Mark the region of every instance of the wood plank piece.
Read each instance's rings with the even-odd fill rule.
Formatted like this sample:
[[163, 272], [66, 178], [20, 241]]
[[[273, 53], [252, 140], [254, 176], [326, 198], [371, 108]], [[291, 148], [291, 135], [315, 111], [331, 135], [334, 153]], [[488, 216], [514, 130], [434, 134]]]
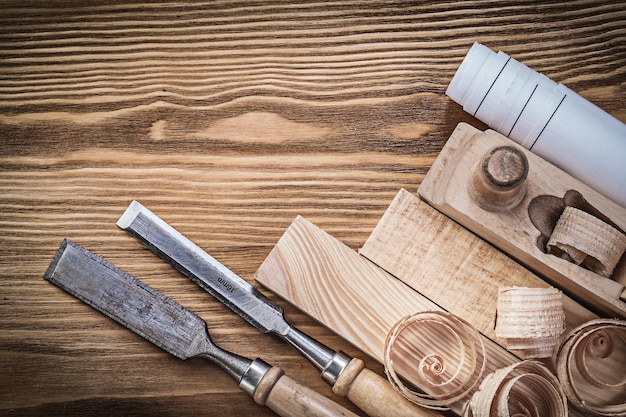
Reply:
[[[362, 248], [360, 254], [447, 310], [463, 318], [491, 339], [503, 345], [505, 340], [496, 337], [495, 332], [496, 307], [498, 288], [503, 286], [548, 287], [547, 283], [475, 235], [451, 220], [408, 191], [403, 189], [398, 194]], [[563, 299], [568, 330], [598, 316], [564, 295]]]
[[[626, 230], [626, 209], [622, 208], [541, 158], [494, 131], [489, 130], [482, 132], [462, 122], [457, 126], [440, 155], [419, 188], [419, 194], [433, 206], [532, 269], [556, 286], [581, 299], [600, 314], [626, 319], [626, 303], [620, 300], [626, 278], [626, 261], [622, 260], [622, 267], [618, 266], [611, 279], [602, 276], [555, 256], [542, 252], [537, 243], [540, 233], [531, 221], [528, 206], [535, 197], [546, 195], [562, 198], [568, 190], [578, 191], [593, 206], [610, 219], [622, 230]], [[468, 190], [468, 184], [472, 169], [481, 158], [495, 146], [512, 146], [525, 154], [529, 161], [528, 188], [525, 197], [517, 207], [500, 213], [483, 210], [473, 201]], [[367, 251], [373, 257], [382, 256], [379, 245]]]
[[[292, 223], [255, 274], [256, 280], [336, 332], [378, 361], [383, 361], [385, 339], [394, 325], [404, 317], [423, 311], [442, 311], [439, 306], [398, 280], [304, 218], [299, 216]], [[488, 339], [484, 338], [487, 355], [486, 374], [520, 360]], [[450, 406], [453, 411], [460, 412], [462, 401]]]

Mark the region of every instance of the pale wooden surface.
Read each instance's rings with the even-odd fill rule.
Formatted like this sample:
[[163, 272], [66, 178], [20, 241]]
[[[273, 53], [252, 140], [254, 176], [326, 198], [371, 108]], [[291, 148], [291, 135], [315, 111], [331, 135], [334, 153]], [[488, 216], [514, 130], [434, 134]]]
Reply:
[[[406, 317], [421, 312], [442, 311], [441, 307], [353, 250], [303, 217], [298, 217], [292, 223], [257, 271], [255, 279], [332, 330], [341, 335], [380, 363], [384, 362], [386, 339], [396, 324]], [[483, 337], [485, 356], [485, 375], [515, 363], [518, 358], [487, 338]], [[428, 335], [430, 343], [437, 348], [434, 353], [446, 358], [446, 353], [461, 350], [456, 343], [449, 343], [451, 339], [458, 340], [458, 336], [445, 338], [433, 333]], [[449, 405], [450, 409], [460, 415], [464, 403], [471, 398], [472, 390], [467, 396]], [[401, 242], [394, 246], [400, 251], [404, 250]], [[405, 378], [410, 378], [411, 374], [405, 374]], [[455, 363], [452, 359], [446, 363]]]
[[[534, 270], [571, 296], [580, 299], [598, 313], [607, 317], [626, 318], [626, 303], [620, 299], [626, 280], [626, 256], [610, 278], [605, 277], [567, 261], [543, 252], [537, 243], [541, 234], [531, 219], [529, 206], [535, 198], [543, 196], [562, 198], [570, 189], [580, 193], [588, 203], [622, 230], [626, 230], [626, 209], [614, 203], [559, 169], [521, 147], [493, 130], [482, 131], [462, 123], [454, 132], [419, 188], [419, 195], [440, 211]], [[528, 189], [522, 201], [515, 207], [503, 212], [491, 212], [483, 210], [474, 203], [468, 188], [471, 170], [480, 159], [495, 146], [514, 146], [527, 156], [530, 166], [527, 181]], [[373, 248], [371, 255], [376, 258], [378, 248]], [[398, 261], [390, 260], [388, 264], [393, 265]], [[417, 230], [422, 229], [421, 225], [414, 225]], [[535, 210], [535, 215], [539, 214], [540, 210]]]
[[[249, 281], [295, 215], [304, 215], [355, 249], [362, 245], [400, 187], [415, 190], [459, 120], [484, 128], [442, 94], [472, 42], [477, 41], [503, 51], [570, 87], [625, 122], [626, 12], [623, 4], [594, 1], [537, 3], [443, 2], [430, 3], [364, 2], [287, 3], [229, 2], [184, 4], [51, 2], [2, 2], [0, 41], [0, 414], [11, 416], [65, 415], [69, 416], [272, 415], [243, 394], [225, 374], [204, 361], [179, 362], [41, 279], [61, 239], [68, 236], [207, 318], [215, 341], [246, 356], [260, 354], [286, 369], [293, 378], [308, 381], [326, 395], [332, 395], [317, 373], [284, 343], [256, 332], [113, 225], [131, 200], [137, 198]], [[359, 356], [359, 351], [283, 302], [290, 321], [331, 346]]]
[[[407, 190], [401, 190], [396, 197], [360, 251], [362, 255], [412, 288], [427, 297], [447, 311], [465, 319], [483, 334], [505, 347], [505, 340], [495, 336], [496, 310], [499, 288], [512, 287], [546, 288], [550, 285], [503, 253], [447, 217]], [[598, 316], [568, 297], [563, 296], [563, 306], [566, 317], [566, 332]]]
[[[281, 369], [278, 380], [272, 382], [268, 389], [272, 389], [266, 394], [261, 392], [260, 388], [264, 386], [262, 380], [255, 392], [255, 400], [263, 395], [268, 397], [263, 400], [258, 400], [258, 403], [265, 405], [283, 417], [358, 417], [357, 415], [346, 409], [324, 396], [287, 376], [283, 374]], [[270, 376], [269, 371], [266, 377]]]
[[[492, 328], [481, 325], [485, 319], [493, 326], [495, 307], [487, 301], [497, 289], [497, 277], [492, 270], [510, 272], [515, 278], [514, 284], [547, 285], [502, 254], [489, 249], [487, 244], [405, 190], [401, 190], [391, 206], [392, 215], [402, 206], [422, 207], [417, 210], [407, 210], [390, 221], [389, 209], [380, 223], [401, 227], [376, 229], [366, 244], [372, 248], [371, 239], [385, 243], [404, 259], [398, 260], [381, 248], [382, 255], [372, 262], [336, 239], [303, 217], [296, 218], [264, 261], [254, 276], [257, 281], [348, 340], [378, 362], [383, 364], [390, 333], [400, 321], [418, 313], [448, 311], [466, 319], [470, 326], [478, 327], [485, 335], [475, 332], [484, 346], [485, 367], [475, 386], [459, 392], [451, 390], [463, 379], [451, 376], [474, 374], [468, 359], [462, 365], [463, 372], [456, 368], [462, 337], [456, 332], [452, 338], [449, 324], [432, 325], [422, 336], [423, 344], [413, 343], [410, 352], [421, 352], [424, 356], [406, 358], [399, 347], [393, 360], [397, 364], [407, 362], [411, 364], [398, 371], [405, 380], [412, 381], [419, 389], [429, 392], [426, 384], [418, 385], [421, 358], [440, 356], [450, 377], [438, 376], [448, 383], [432, 384], [441, 394], [459, 399], [446, 405], [459, 416], [464, 405], [478, 388], [481, 380], [487, 375], [522, 360], [496, 342]], [[569, 328], [598, 317], [568, 299], [564, 300]], [[422, 215], [442, 236], [435, 236], [428, 231], [420, 235], [411, 224], [413, 218]], [[443, 259], [433, 253], [447, 249], [441, 243], [451, 236], [456, 241], [447, 241], [456, 253], [449, 256], [452, 267], [442, 265]], [[433, 254], [426, 251], [421, 257], [415, 253], [415, 240], [432, 241]], [[431, 274], [437, 263], [450, 276]], [[424, 292], [419, 280], [437, 290]], [[465, 270], [457, 269], [458, 259], [462, 259]], [[395, 260], [399, 268], [390, 267], [389, 260]], [[481, 271], [477, 265], [479, 260], [486, 265]], [[571, 409], [571, 415], [580, 416], [580, 411]], [[476, 295], [482, 292], [487, 296], [478, 300]], [[473, 340], [462, 347], [472, 346]], [[545, 364], [553, 367], [549, 360]]]

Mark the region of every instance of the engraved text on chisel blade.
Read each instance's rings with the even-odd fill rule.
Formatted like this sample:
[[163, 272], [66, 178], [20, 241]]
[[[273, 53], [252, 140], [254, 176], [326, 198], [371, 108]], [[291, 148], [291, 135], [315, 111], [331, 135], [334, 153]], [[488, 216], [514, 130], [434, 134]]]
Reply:
[[182, 273], [234, 311], [255, 327], [264, 333], [273, 332], [283, 334], [289, 331], [290, 326], [284, 319], [282, 309], [244, 280], [196, 245], [138, 202], [133, 202], [117, 222], [118, 226], [132, 234], [145, 245], [168, 261]]

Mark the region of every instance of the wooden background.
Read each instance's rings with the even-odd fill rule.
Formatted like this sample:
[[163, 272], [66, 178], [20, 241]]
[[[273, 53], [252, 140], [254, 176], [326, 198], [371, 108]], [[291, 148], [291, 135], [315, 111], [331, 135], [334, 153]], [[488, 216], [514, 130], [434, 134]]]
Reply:
[[[419, 1], [235, 2], [231, 0], [188, 4], [156, 3], [37, 1], [1, 2], [0, 18], [0, 415], [9, 416], [269, 416], [273, 413], [254, 404], [221, 370], [202, 360], [179, 361], [44, 281], [42, 276], [63, 237], [73, 239], [198, 313], [207, 320], [215, 343], [249, 357], [261, 356], [324, 394], [333, 396], [313, 367], [277, 338], [260, 334], [114, 226], [131, 200], [138, 199], [248, 281], [296, 215], [303, 215], [355, 249], [362, 245], [401, 186], [414, 191], [458, 122], [465, 121], [484, 129], [443, 93], [474, 40], [508, 54], [578, 92], [626, 122], [626, 3], [599, 1]], [[330, 346], [360, 357], [362, 353], [282, 301], [288, 320]], [[382, 367], [365, 357], [370, 368], [382, 373]]]

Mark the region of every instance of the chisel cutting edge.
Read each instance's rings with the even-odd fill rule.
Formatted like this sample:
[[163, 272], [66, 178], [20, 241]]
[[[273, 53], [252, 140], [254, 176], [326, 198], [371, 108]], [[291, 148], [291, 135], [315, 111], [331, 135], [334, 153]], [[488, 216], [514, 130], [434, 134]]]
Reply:
[[205, 321], [173, 300], [138, 280], [74, 242], [66, 239], [61, 245], [44, 276], [47, 280], [175, 356], [183, 360], [193, 357], [203, 357], [217, 364], [239, 383], [241, 389], [253, 397], [256, 403], [267, 406], [283, 417], [359, 417], [329, 399], [285, 376], [280, 368], [270, 366], [261, 359], [251, 360], [222, 349], [211, 341]]
[[284, 317], [282, 309], [240, 277], [230, 270], [137, 201], [133, 201], [117, 222], [118, 226], [136, 238], [154, 252], [170, 263], [178, 270], [243, 318], [263, 333], [275, 333], [293, 346], [321, 371], [321, 378], [331, 385], [333, 390], [337, 395], [344, 396], [372, 417], [397, 417], [434, 416], [432, 412], [412, 403], [395, 390], [390, 383], [380, 376], [366, 368], [362, 360], [350, 357], [342, 352], [336, 352], [290, 325]]

